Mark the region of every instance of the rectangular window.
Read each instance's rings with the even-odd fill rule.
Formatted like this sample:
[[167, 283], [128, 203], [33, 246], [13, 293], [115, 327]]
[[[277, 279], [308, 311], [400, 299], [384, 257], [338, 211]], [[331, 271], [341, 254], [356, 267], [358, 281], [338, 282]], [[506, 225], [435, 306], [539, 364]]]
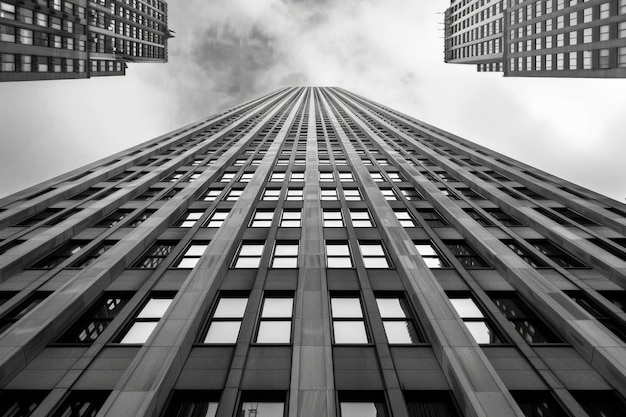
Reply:
[[120, 294], [108, 294], [103, 296], [73, 325], [56, 341], [59, 343], [90, 344], [98, 338], [128, 302], [132, 295], [122, 293]]
[[226, 196], [225, 201], [236, 201], [239, 199], [243, 192], [243, 189], [231, 189]]
[[273, 172], [271, 176], [269, 181], [272, 182], [281, 182], [285, 181], [286, 172]]
[[254, 175], [254, 172], [245, 172], [247, 173], [243, 173], [241, 177], [240, 177], [238, 181], [244, 183], [250, 182]]
[[295, 201], [299, 201], [303, 200], [303, 189], [288, 189], [287, 192], [286, 200]]
[[0, 394], [0, 416], [5, 417], [28, 417], [38, 406], [44, 399], [48, 393], [47, 391], [29, 390], [3, 390]]
[[563, 268], [588, 268], [588, 266], [565, 252], [560, 248], [546, 240], [529, 240], [528, 243], [530, 243], [533, 247]]
[[298, 268], [298, 258], [299, 246], [298, 241], [277, 241], [274, 247], [274, 251], [272, 260], [271, 265], [272, 268]]
[[88, 266], [117, 243], [116, 241], [104, 241], [99, 244], [93, 249], [74, 263], [70, 264], [70, 267], [75, 268], [84, 268]]
[[258, 331], [256, 337], [256, 343], [265, 344], [287, 344], [291, 342], [291, 325], [293, 310], [293, 297], [276, 295], [266, 295], [263, 301]]
[[518, 405], [522, 410], [525, 416], [566, 417], [570, 415], [564, 411], [562, 407], [553, 397], [549, 391], [517, 391], [511, 393]]
[[390, 268], [390, 266], [384, 251], [382, 244], [378, 241], [359, 241], [359, 246], [365, 268]]
[[397, 200], [397, 196], [396, 195], [392, 189], [382, 189], [380, 190], [384, 197], [386, 201], [392, 201]]
[[278, 188], [266, 188], [263, 194], [261, 199], [265, 201], [276, 201], [279, 199], [280, 195], [280, 189]]
[[188, 417], [215, 417], [219, 403], [219, 395], [212, 391], [195, 391], [181, 390], [175, 392], [164, 416]]
[[331, 311], [333, 328], [334, 344], [365, 344], [369, 343], [360, 298], [357, 296], [331, 296]]
[[331, 201], [338, 200], [337, 191], [336, 189], [322, 189], [321, 192], [321, 200], [324, 201]]
[[2, 25], [0, 23], [0, 41], [5, 42], [15, 42], [16, 38], [16, 28], [12, 26]]
[[305, 178], [304, 177], [304, 172], [292, 172], [290, 177], [290, 181], [295, 182], [304, 182]]
[[209, 218], [208, 223], [206, 223], [204, 227], [213, 228], [218, 228], [222, 226], [230, 211], [228, 210], [215, 210], [211, 215]]
[[53, 269], [69, 258], [77, 254], [85, 246], [90, 242], [88, 241], [78, 240], [74, 240], [66, 243], [48, 255], [34, 263], [30, 268], [43, 269]]
[[423, 341], [420, 337], [411, 318], [410, 308], [405, 298], [397, 296], [377, 296], [376, 300], [379, 312], [382, 319], [387, 339], [389, 344], [412, 344], [419, 343]]
[[224, 173], [220, 179], [219, 182], [225, 182], [227, 183], [233, 180], [237, 174], [238, 173]]
[[96, 415], [105, 402], [109, 395], [109, 392], [101, 391], [72, 391], [69, 395], [50, 417], [64, 417], [68, 416], [75, 417], [92, 417]]
[[[455, 403], [450, 393], [445, 391], [410, 391], [405, 393], [409, 417], [460, 417], [461, 415], [458, 411]], [[557, 415], [551, 417], [562, 417]], [[547, 415], [544, 417], [550, 417]]]
[[618, 50], [618, 66], [621, 68], [625, 68], [626, 66], [626, 47], [619, 47]]
[[361, 210], [351, 209], [349, 212], [352, 226], [356, 228], [367, 227], [374, 227], [374, 225], [370, 215], [367, 210]]
[[319, 175], [319, 181], [322, 182], [334, 182], [334, 176], [333, 172], [320, 172]]
[[399, 173], [395, 172], [386, 172], [387, 176], [391, 179], [392, 182], [403, 182], [404, 180], [400, 175]]
[[522, 247], [521, 245], [513, 240], [503, 240], [502, 242], [527, 263], [535, 268], [543, 268], [548, 267], [548, 264], [538, 257]]
[[490, 295], [490, 297], [503, 314], [509, 321], [520, 335], [529, 343], [559, 343], [563, 341], [531, 310], [529, 306], [514, 293], [496, 293]]
[[0, 18], [15, 20], [16, 16], [16, 10], [15, 5], [4, 2], [0, 2]]
[[237, 341], [241, 325], [248, 302], [248, 297], [234, 295], [232, 296], [226, 295], [220, 297], [214, 312], [206, 334], [202, 342], [206, 344], [235, 344]]
[[206, 250], [209, 244], [208, 242], [195, 242], [191, 241], [193, 242], [188, 246], [183, 254], [174, 264], [173, 268], [184, 269], [190, 269], [194, 268]]
[[602, 25], [600, 26], [599, 27], [599, 40], [601, 41], [605, 41], [609, 40], [609, 25]]
[[254, 214], [249, 227], [271, 227], [272, 220], [274, 215], [274, 210], [267, 210], [257, 209]]
[[244, 392], [240, 412], [237, 417], [284, 417], [285, 413], [285, 407], [284, 394], [280, 392], [276, 392], [264, 391], [262, 395], [255, 394], [253, 395], [247, 395]]
[[468, 269], [479, 268], [487, 268], [491, 266], [484, 260], [466, 243], [462, 241], [447, 241], [449, 242], [444, 242], [448, 249], [464, 267]]
[[362, 199], [361, 193], [360, 193], [359, 189], [350, 189], [344, 188], [343, 191], [345, 200], [348, 201], [361, 201]]
[[431, 227], [441, 227], [448, 226], [448, 224], [440, 214], [434, 209], [417, 209], [417, 211], [423, 218], [426, 223]]
[[485, 209], [487, 213], [495, 218], [505, 226], [520, 226], [521, 223], [500, 209]]
[[150, 217], [156, 210], [149, 209], [144, 211], [133, 219], [128, 225], [130, 227], [136, 227], [138, 226]]
[[451, 295], [449, 298], [452, 305], [477, 343], [480, 344], [491, 344], [502, 343], [501, 339], [496, 333], [492, 325], [488, 323], [487, 319], [482, 311], [475, 302], [469, 295]]
[[344, 224], [341, 209], [323, 209], [323, 227], [344, 227]]
[[428, 242], [414, 242], [415, 247], [425, 263], [430, 269], [450, 268], [450, 264], [440, 255], [432, 243]]
[[136, 261], [131, 266], [131, 268], [148, 269], [154, 269], [167, 257], [178, 242], [168, 241], [158, 241], [153, 244], [151, 248], [147, 251]]
[[566, 294], [599, 322], [608, 329], [618, 336], [622, 341], [626, 341], [626, 328], [621, 322], [615, 319], [605, 312], [605, 309], [597, 303], [583, 291], [565, 291]]
[[222, 190], [220, 189], [210, 189], [205, 195], [203, 199], [205, 201], [215, 201], [217, 198], [222, 192]]
[[264, 241], [244, 241], [241, 245], [233, 263], [233, 268], [259, 268], [260, 262], [264, 247]]
[[148, 300], [134, 318], [122, 336], [118, 338], [117, 343], [124, 344], [142, 344], [146, 342], [171, 304], [174, 297], [173, 295], [165, 295], [161, 296], [153, 295]]
[[10, 311], [5, 317], [0, 320], [0, 334], [1, 334], [18, 321], [29, 313], [45, 300], [51, 293], [49, 292], [35, 292], [24, 301]]
[[607, 1], [606, 3], [600, 4], [600, 16], [599, 14], [600, 19], [610, 18], [610, 5]]
[[408, 210], [404, 209], [397, 209], [393, 211], [395, 215], [402, 227], [403, 227], [407, 228], [416, 227], [416, 225], [413, 219], [409, 213]]
[[338, 173], [339, 179], [339, 181], [344, 182], [354, 182], [354, 178], [352, 173], [348, 172], [340, 172]]
[[595, 390], [591, 391], [572, 391], [572, 394], [577, 402], [582, 406], [589, 416], [612, 417], [618, 417], [626, 415], [626, 404], [621, 396], [620, 396], [614, 391], [606, 391]]
[[609, 49], [600, 49], [599, 52], [599, 68], [602, 69], [606, 69], [610, 68], [610, 60]]
[[376, 182], [385, 182], [385, 180], [380, 172], [370, 172], [370, 175], [373, 181]]
[[326, 241], [326, 259], [328, 268], [352, 268], [352, 264], [348, 242], [344, 241]]
[[189, 228], [194, 226], [197, 221], [205, 212], [201, 210], [189, 210], [184, 212], [182, 216], [174, 223], [172, 227], [176, 227]]
[[284, 209], [280, 220], [279, 227], [301, 227], [301, 210]]
[[418, 200], [424, 200], [424, 198], [418, 191], [413, 188], [403, 188], [402, 187], [401, 192], [406, 199], [411, 201]]

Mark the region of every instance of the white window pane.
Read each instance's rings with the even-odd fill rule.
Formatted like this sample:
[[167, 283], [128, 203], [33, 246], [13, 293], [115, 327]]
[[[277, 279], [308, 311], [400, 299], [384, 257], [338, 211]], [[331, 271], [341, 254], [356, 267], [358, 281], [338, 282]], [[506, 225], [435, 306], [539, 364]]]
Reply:
[[211, 323], [210, 327], [204, 340], [204, 343], [236, 343], [241, 324], [241, 321], [217, 321]]
[[272, 211], [267, 211], [269, 212], [263, 211], [259, 211], [261, 212], [256, 212], [254, 219], [257, 220], [263, 219], [270, 220], [273, 218], [274, 212]]
[[484, 322], [465, 322], [465, 324], [477, 343], [482, 344], [486, 344], [492, 342], [492, 333], [491, 331]]
[[327, 248], [327, 254], [330, 256], [349, 256], [349, 250], [348, 245], [342, 244], [328, 244], [326, 248]]
[[232, 317], [243, 317], [247, 304], [248, 298], [221, 298], [219, 301], [213, 317], [215, 318]]
[[399, 298], [377, 298], [376, 300], [379, 311], [382, 318], [399, 318], [406, 317], [406, 313], [403, 309]]
[[200, 259], [201, 258], [182, 258], [178, 264], [177, 267], [178, 268], [184, 269], [189, 268], [194, 268]]
[[132, 326], [120, 342], [120, 343], [125, 344], [132, 344], [136, 343], [140, 344], [145, 342], [149, 337], [156, 326], [157, 326], [158, 322], [136, 322]]
[[379, 415], [376, 406], [373, 402], [340, 402], [341, 413], [341, 417], [378, 417]]
[[391, 344], [411, 344], [417, 342], [415, 338], [415, 333], [413, 327], [411, 323], [407, 321], [385, 321], [383, 323], [388, 341]]
[[299, 211], [286, 211], [284, 212], [283, 213], [283, 219], [300, 219], [301, 217], [301, 212]]
[[340, 220], [325, 220], [324, 223], [324, 227], [343, 227], [343, 222]]
[[186, 218], [189, 220], [197, 220], [201, 217], [203, 213], [201, 212], [190, 212]]
[[368, 220], [353, 220], [352, 223], [353, 227], [357, 228], [362, 227], [373, 227], [372, 223]]
[[471, 298], [455, 298], [450, 300], [453, 306], [461, 318], [483, 318], [484, 316], [480, 310]]
[[257, 343], [289, 343], [290, 341], [291, 321], [262, 321], [259, 326], [259, 331], [257, 337]]
[[244, 402], [242, 405], [243, 416], [248, 417], [283, 417], [284, 413], [284, 404], [275, 402]]
[[364, 344], [368, 343], [367, 335], [365, 329], [364, 322], [360, 321], [334, 321], [334, 333], [335, 343], [340, 344], [350, 344], [355, 343], [360, 344]]
[[252, 224], [252, 227], [270, 227], [271, 225], [271, 220], [265, 220], [259, 221], [255, 220]]
[[347, 257], [329, 257], [327, 260], [327, 267], [330, 268], [352, 268], [351, 258]]
[[261, 256], [263, 251], [264, 245], [248, 244], [243, 244], [240, 251], [240, 256]]
[[419, 254], [423, 256], [437, 256], [436, 252], [432, 246], [428, 244], [416, 244], [415, 246]]
[[351, 217], [353, 220], [360, 219], [369, 219], [369, 213], [364, 211], [351, 211], [350, 213]]
[[365, 268], [389, 268], [389, 265], [385, 257], [368, 257], [363, 259]]
[[171, 303], [173, 299], [160, 299], [152, 298], [146, 304], [136, 318], [161, 318]]
[[266, 298], [263, 305], [262, 316], [263, 318], [282, 317], [291, 317], [292, 313], [293, 303], [293, 298]]
[[324, 219], [331, 220], [342, 219], [342, 215], [340, 211], [324, 211]]
[[298, 267], [297, 262], [297, 257], [276, 257], [278, 258], [274, 258], [272, 264], [272, 268], [296, 268]]
[[244, 258], [246, 257], [242, 258], [238, 258], [236, 264], [235, 263], [235, 268], [258, 268], [260, 263], [260, 258], [256, 257], [252, 257]]
[[428, 257], [430, 258], [422, 258], [423, 260], [429, 268], [434, 269], [439, 269], [445, 267], [442, 263], [440, 258], [432, 257]]
[[381, 245], [377, 244], [359, 244], [361, 252], [363, 256], [375, 256], [380, 255], [384, 256], [384, 253]]
[[221, 220], [211, 220], [207, 225], [206, 227], [211, 228], [218, 228], [222, 226], [223, 225], [223, 221]]
[[208, 246], [207, 244], [192, 244], [186, 251], [184, 256], [201, 256], [205, 251]]
[[275, 248], [275, 255], [278, 256], [297, 256], [298, 254], [298, 245], [296, 244], [277, 244]]
[[363, 315], [359, 298], [331, 298], [331, 310], [333, 318], [356, 318], [363, 317]]
[[300, 224], [300, 220], [283, 220], [281, 223], [281, 227], [300, 227], [301, 223]]

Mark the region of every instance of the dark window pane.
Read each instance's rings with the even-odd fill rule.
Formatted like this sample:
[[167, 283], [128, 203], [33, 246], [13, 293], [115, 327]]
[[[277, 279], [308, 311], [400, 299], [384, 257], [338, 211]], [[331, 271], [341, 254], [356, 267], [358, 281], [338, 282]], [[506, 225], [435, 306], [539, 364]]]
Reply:
[[63, 402], [61, 406], [56, 411], [52, 416], [55, 417], [95, 417], [99, 410], [101, 408], [109, 394], [108, 392], [96, 391], [73, 391]]

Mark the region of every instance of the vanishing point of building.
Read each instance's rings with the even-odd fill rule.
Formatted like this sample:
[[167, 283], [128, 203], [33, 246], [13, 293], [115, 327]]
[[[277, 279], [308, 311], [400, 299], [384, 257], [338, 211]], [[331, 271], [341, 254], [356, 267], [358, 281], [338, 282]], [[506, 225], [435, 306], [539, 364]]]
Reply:
[[218, 114], [0, 200], [0, 416], [65, 417], [335, 416], [348, 417], [624, 417], [626, 386], [626, 206], [339, 88], [287, 88]]

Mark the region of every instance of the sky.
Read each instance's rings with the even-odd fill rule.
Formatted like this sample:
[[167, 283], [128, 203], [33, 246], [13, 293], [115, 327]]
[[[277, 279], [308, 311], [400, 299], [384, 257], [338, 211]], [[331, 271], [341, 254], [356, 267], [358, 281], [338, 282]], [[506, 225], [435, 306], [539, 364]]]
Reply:
[[338, 86], [624, 203], [626, 195], [626, 116], [626, 79], [505, 78], [499, 73], [478, 73], [473, 65], [443, 64], [443, 14], [450, 0], [169, 0], [169, 27], [177, 33], [169, 42], [168, 64], [129, 64], [126, 76], [73, 80], [0, 83], [0, 197], [9, 194], [143, 142], [177, 128], [285, 86]]

